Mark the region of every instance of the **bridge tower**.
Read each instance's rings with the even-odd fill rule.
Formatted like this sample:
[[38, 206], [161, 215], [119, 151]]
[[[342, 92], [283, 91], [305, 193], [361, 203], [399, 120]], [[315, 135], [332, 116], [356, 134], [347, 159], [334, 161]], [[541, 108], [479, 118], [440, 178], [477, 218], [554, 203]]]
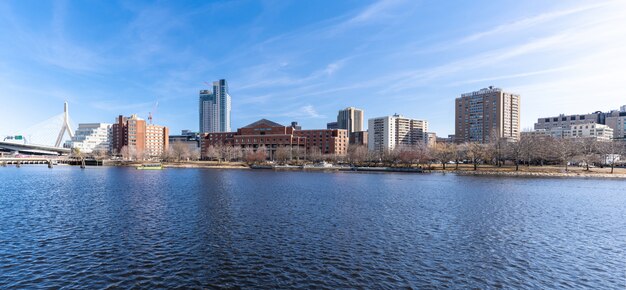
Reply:
[[63, 137], [66, 131], [67, 131], [71, 139], [74, 135], [69, 122], [68, 103], [66, 102], [68, 101], [64, 102], [64, 106], [63, 123], [60, 131], [55, 143], [55, 147], [60, 147]]

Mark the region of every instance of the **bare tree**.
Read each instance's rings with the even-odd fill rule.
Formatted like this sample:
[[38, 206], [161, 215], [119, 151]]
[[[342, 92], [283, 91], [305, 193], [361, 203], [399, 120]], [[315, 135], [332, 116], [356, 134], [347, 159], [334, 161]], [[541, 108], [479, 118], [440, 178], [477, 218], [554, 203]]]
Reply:
[[151, 157], [150, 151], [146, 150], [140, 150], [142, 151], [137, 151], [137, 153], [138, 159], [143, 160], [150, 160], [152, 156]]
[[128, 146], [123, 146], [120, 151], [120, 155], [122, 156], [123, 160], [130, 160], [131, 156], [131, 154], [130, 150]]
[[455, 170], [459, 170], [459, 163], [464, 160], [466, 159], [467, 155], [467, 148], [468, 147], [463, 144], [457, 145], [459, 144], [453, 144], [454, 146], [454, 156], [455, 166]]
[[174, 158], [177, 162], [180, 162], [181, 160], [190, 158], [191, 153], [188, 145], [184, 143], [179, 141], [176, 141], [171, 144], [171, 151]]
[[426, 142], [420, 142], [414, 147], [416, 152], [416, 158], [418, 163], [427, 165], [428, 170], [432, 170], [432, 164], [436, 159], [433, 153], [432, 147], [431, 149]]
[[552, 143], [553, 153], [565, 167], [565, 171], [568, 172], [569, 170], [569, 165], [572, 160], [577, 154], [576, 146], [575, 142], [571, 139], [565, 138], [556, 138], [558, 139], [553, 139]]
[[286, 163], [287, 161], [291, 159], [291, 150], [290, 148], [285, 146], [280, 146], [282, 147], [278, 147], [275, 152], [275, 160], [282, 164]]
[[435, 158], [436, 159], [442, 164], [443, 170], [446, 170], [446, 164], [451, 161], [455, 159], [456, 153], [455, 155], [456, 148], [454, 148], [454, 144], [448, 143], [437, 143], [435, 146], [433, 154], [434, 154]]
[[611, 174], [613, 174], [615, 165], [622, 157], [622, 156], [626, 154], [626, 147], [624, 141], [618, 141], [614, 140], [609, 142], [602, 142], [598, 148], [603, 158], [603, 162], [611, 167]]
[[95, 149], [92, 153], [95, 159], [98, 160], [103, 160], [109, 157], [107, 150], [100, 148], [99, 149]]
[[389, 161], [395, 164], [398, 163], [406, 166], [410, 168], [412, 164], [418, 160], [418, 148], [413, 146], [405, 145], [399, 145], [394, 148], [389, 157]]
[[261, 162], [263, 162], [267, 160], [268, 155], [267, 148], [263, 145], [262, 145], [258, 147], [255, 154], [256, 158], [256, 161]]
[[366, 146], [362, 145], [350, 145], [348, 148], [348, 153], [347, 157], [349, 162], [352, 164], [359, 164], [363, 162], [367, 159], [368, 152], [368, 148]]
[[219, 149], [219, 148], [213, 145], [209, 145], [206, 150], [205, 155], [209, 160], [218, 160], [219, 163], [220, 154]]
[[322, 161], [322, 153], [320, 149], [316, 146], [312, 146], [314, 147], [311, 147], [308, 153], [308, 158], [309, 160], [314, 162], [318, 162]]
[[478, 169], [479, 162], [481, 162], [485, 155], [485, 147], [487, 147], [481, 144], [477, 143], [465, 143], [461, 146], [465, 147], [464, 150], [466, 153], [466, 157], [471, 161], [473, 165], [473, 169], [476, 170]]
[[304, 159], [306, 156], [306, 150], [305, 148], [300, 146], [296, 146], [291, 148], [292, 156], [292, 158], [295, 158], [298, 163], [301, 160], [299, 159]]
[[493, 164], [499, 167], [503, 165], [505, 154], [505, 150], [508, 140], [507, 138], [503, 138], [499, 136], [498, 130], [493, 129], [490, 135], [490, 139], [488, 144], [485, 144], [483, 149], [485, 154], [484, 158], [491, 160]]
[[511, 142], [507, 144], [506, 150], [506, 154], [507, 158], [513, 162], [514, 162], [516, 171], [519, 171], [519, 165], [522, 158], [525, 147], [528, 143], [524, 141], [526, 141], [526, 136], [522, 136], [519, 141], [515, 142]]
[[237, 153], [235, 152], [239, 151], [238, 148], [233, 147], [235, 146], [225, 145], [223, 149], [224, 155], [224, 160], [228, 162], [233, 161], [231, 160], [236, 159]]
[[238, 147], [233, 147], [233, 159], [238, 161], [242, 161], [243, 159], [243, 149]]
[[251, 147], [246, 147], [243, 151], [243, 157], [248, 164], [252, 164], [256, 163], [256, 154], [253, 148]]
[[589, 171], [590, 165], [595, 160], [597, 160], [598, 156], [598, 142], [593, 138], [580, 138], [575, 140], [576, 147], [578, 150], [578, 157], [586, 167], [585, 171]]
[[199, 160], [201, 156], [200, 155], [200, 149], [196, 147], [197, 148], [194, 148], [188, 147], [188, 156], [189, 160], [195, 161]]

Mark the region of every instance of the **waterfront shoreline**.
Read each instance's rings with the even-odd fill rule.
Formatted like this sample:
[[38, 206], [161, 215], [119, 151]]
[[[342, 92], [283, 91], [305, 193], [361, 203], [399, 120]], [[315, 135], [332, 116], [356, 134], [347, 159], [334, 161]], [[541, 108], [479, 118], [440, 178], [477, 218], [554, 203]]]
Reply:
[[[240, 170], [259, 169], [279, 171], [311, 171], [334, 172], [378, 172], [383, 173], [387, 172], [392, 173], [430, 173], [453, 174], [461, 176], [492, 176], [515, 177], [547, 177], [570, 178], [595, 178], [618, 179], [626, 179], [626, 175], [623, 168], [616, 168], [616, 173], [612, 173], [593, 171], [583, 171], [575, 167], [566, 172], [561, 168], [553, 167], [531, 167], [530, 169], [524, 168], [523, 170], [515, 171], [510, 167], [496, 168], [486, 168], [482, 167], [477, 170], [473, 170], [469, 167], [462, 167], [458, 170], [454, 169], [443, 170], [441, 167], [430, 170], [426, 169], [402, 167], [356, 167], [356, 168], [337, 166], [328, 167], [300, 166], [249, 165], [244, 163], [212, 162], [194, 161], [196, 162], [166, 162], [162, 163], [164, 168], [199, 169], [235, 169]], [[143, 163], [138, 162], [118, 161], [105, 161], [103, 166], [137, 167]]]
[[214, 166], [205, 166], [192, 164], [184, 166], [165, 166], [175, 168], [198, 168], [231, 169], [250, 169], [263, 170], [286, 171], [300, 171], [304, 172], [308, 171], [329, 172], [348, 172], [361, 173], [365, 172], [392, 173], [418, 173], [427, 174], [431, 173], [450, 174], [455, 174], [461, 176], [491, 176], [514, 177], [545, 177], [568, 178], [593, 178], [626, 179], [626, 174], [618, 173], [612, 173], [569, 171], [571, 172], [550, 172], [549, 170], [541, 171], [505, 171], [508, 167], [500, 170], [486, 169], [470, 170], [466, 169], [458, 170], [450, 169], [446, 170], [438, 169], [429, 170], [427, 169], [392, 167], [359, 167], [355, 170], [344, 167], [307, 167], [303, 168], [298, 166], [290, 167], [257, 166], [256, 168], [241, 165], [237, 166], [230, 165]]

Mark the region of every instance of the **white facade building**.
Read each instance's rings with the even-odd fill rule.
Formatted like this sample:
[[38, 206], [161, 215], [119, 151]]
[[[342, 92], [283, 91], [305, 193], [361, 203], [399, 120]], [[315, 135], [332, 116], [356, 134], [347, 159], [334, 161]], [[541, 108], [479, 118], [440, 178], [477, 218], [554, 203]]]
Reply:
[[83, 124], [79, 124], [74, 136], [71, 140], [70, 144], [71, 148], [77, 148], [83, 153], [91, 153], [96, 150], [102, 150], [108, 152], [110, 151], [111, 140], [112, 136], [112, 125], [107, 123], [85, 123]]
[[594, 138], [598, 141], [611, 141], [614, 134], [613, 130], [610, 126], [596, 123], [588, 123], [584, 124], [570, 125], [569, 128], [555, 127], [548, 129], [539, 129], [528, 132], [522, 132], [522, 136], [537, 136], [559, 138]]
[[613, 137], [613, 129], [606, 125], [592, 123], [589, 124], [572, 125], [569, 132], [568, 137], [575, 138], [594, 138], [598, 141], [611, 141]]
[[404, 117], [396, 114], [397, 115], [374, 118], [368, 120], [368, 150], [381, 153], [395, 149], [398, 145], [416, 145], [422, 142], [427, 142], [428, 134], [428, 122], [424, 120], [413, 119]]

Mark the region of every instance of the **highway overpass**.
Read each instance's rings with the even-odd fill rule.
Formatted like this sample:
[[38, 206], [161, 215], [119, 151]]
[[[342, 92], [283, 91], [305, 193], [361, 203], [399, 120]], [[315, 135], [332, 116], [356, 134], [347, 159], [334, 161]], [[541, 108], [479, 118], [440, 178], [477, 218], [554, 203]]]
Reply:
[[59, 148], [51, 146], [40, 145], [26, 144], [20, 144], [9, 142], [0, 141], [0, 151], [11, 152], [15, 152], [23, 154], [38, 155], [66, 155], [70, 153], [70, 148]]

